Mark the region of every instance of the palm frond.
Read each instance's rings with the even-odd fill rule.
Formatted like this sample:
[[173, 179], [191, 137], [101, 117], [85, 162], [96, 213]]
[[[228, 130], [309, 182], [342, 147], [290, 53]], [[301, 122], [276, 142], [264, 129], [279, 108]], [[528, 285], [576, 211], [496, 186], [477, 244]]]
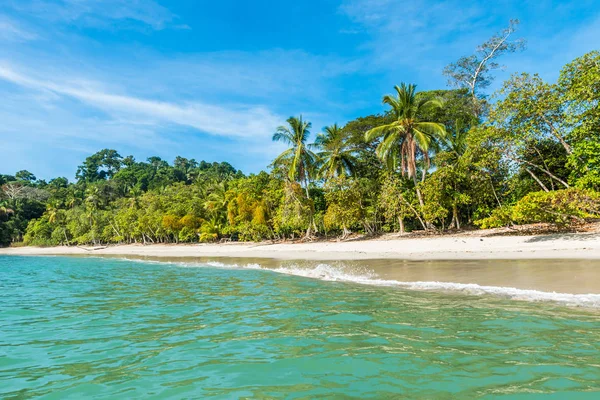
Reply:
[[369, 130], [365, 133], [365, 142], [369, 142], [380, 136], [384, 135], [387, 131], [391, 130], [396, 127], [397, 127], [397, 122], [392, 122], [394, 123], [378, 126], [380, 127], [376, 127]]

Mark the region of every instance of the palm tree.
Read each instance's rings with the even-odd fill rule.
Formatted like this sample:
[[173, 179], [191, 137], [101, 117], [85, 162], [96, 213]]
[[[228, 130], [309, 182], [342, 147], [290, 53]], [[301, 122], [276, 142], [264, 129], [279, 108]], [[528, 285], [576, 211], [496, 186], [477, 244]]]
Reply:
[[384, 96], [382, 102], [391, 107], [391, 113], [395, 119], [392, 123], [373, 128], [365, 133], [365, 141], [371, 141], [381, 136], [381, 140], [376, 149], [376, 155], [391, 168], [396, 167], [399, 160], [403, 176], [407, 175], [413, 179], [420, 204], [424, 205], [421, 193], [417, 185], [417, 162], [418, 152], [423, 157], [424, 165], [429, 165], [429, 150], [435, 140], [445, 138], [446, 132], [444, 125], [434, 122], [420, 121], [419, 116], [421, 111], [428, 107], [442, 107], [441, 102], [433, 99], [416, 100], [416, 84], [407, 85], [403, 83], [399, 86], [394, 86], [398, 96], [388, 95]]
[[92, 240], [94, 245], [96, 245], [95, 228], [94, 226], [96, 221], [95, 214], [99, 210], [100, 200], [100, 191], [98, 187], [94, 187], [87, 190], [86, 191], [85, 206], [87, 213], [87, 217], [89, 221], [90, 229], [92, 236]]
[[353, 174], [357, 160], [353, 155], [354, 149], [349, 142], [346, 133], [336, 124], [324, 128], [324, 132], [317, 135], [315, 145], [322, 150], [318, 155], [320, 163], [320, 167], [318, 171], [319, 176], [328, 179], [338, 176]]
[[303, 121], [302, 116], [298, 117], [291, 117], [287, 119], [289, 127], [285, 126], [278, 127], [272, 138], [273, 141], [283, 142], [290, 147], [279, 155], [273, 162], [274, 165], [286, 165], [288, 168], [288, 178], [293, 182], [303, 182], [305, 187], [307, 197], [309, 197], [309, 193], [308, 189], [310, 177], [310, 171], [313, 167], [317, 158], [315, 154], [310, 150], [310, 146], [306, 143], [310, 134], [311, 123], [307, 121]]
[[129, 206], [131, 208], [136, 208], [136, 210], [139, 206], [139, 204], [140, 198], [143, 193], [138, 187], [134, 187], [129, 190], [129, 194], [130, 196], [128, 200]]
[[[272, 138], [275, 141], [283, 142], [290, 146], [288, 149], [283, 152], [274, 160], [273, 165], [285, 165], [288, 169], [288, 177], [291, 182], [303, 182], [305, 189], [307, 199], [310, 201], [309, 185], [310, 181], [310, 173], [314, 168], [316, 163], [317, 157], [310, 149], [312, 146], [306, 143], [310, 134], [311, 123], [307, 121], [303, 121], [302, 116], [298, 117], [291, 117], [287, 119], [289, 127], [285, 126], [278, 127]], [[311, 207], [310, 216], [310, 222], [305, 236], [307, 238], [311, 236], [311, 229], [317, 230]]]
[[50, 202], [52, 203], [47, 204], [46, 208], [46, 212], [48, 216], [48, 222], [51, 224], [56, 224], [62, 227], [63, 233], [65, 240], [66, 245], [69, 246], [69, 242], [66, 230], [65, 221], [65, 216], [63, 210], [60, 209], [57, 203]]
[[226, 213], [228, 204], [227, 191], [227, 185], [225, 181], [219, 182], [213, 182], [208, 188], [208, 195], [207, 195], [203, 205], [205, 210], [209, 213], [211, 217], [215, 220], [221, 221], [225, 219], [224, 217]]
[[467, 146], [468, 127], [464, 128], [460, 121], [456, 121], [454, 127], [453, 132], [448, 132], [445, 138], [444, 143], [446, 149], [453, 154], [453, 158], [456, 159], [463, 155], [466, 152]]

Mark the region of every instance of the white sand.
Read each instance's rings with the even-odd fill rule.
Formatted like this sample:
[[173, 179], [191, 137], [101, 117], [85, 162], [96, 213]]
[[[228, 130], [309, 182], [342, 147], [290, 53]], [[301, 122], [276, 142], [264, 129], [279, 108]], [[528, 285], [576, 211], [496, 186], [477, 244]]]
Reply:
[[87, 250], [77, 247], [52, 247], [48, 248], [26, 247], [0, 249], [0, 255], [110, 255], [168, 257], [245, 257], [283, 259], [333, 260], [388, 259], [423, 260], [511, 259], [600, 259], [600, 233], [590, 234], [565, 234], [530, 236], [465, 236], [461, 235], [444, 237], [366, 240], [339, 242], [291, 243], [286, 244], [242, 243], [179, 245], [130, 245], [114, 246], [93, 250], [92, 246]]

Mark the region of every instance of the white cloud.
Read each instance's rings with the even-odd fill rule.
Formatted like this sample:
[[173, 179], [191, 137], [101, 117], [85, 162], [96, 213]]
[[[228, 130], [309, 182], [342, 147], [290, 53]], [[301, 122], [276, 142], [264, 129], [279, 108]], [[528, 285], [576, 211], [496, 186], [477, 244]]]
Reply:
[[47, 77], [39, 78], [26, 75], [6, 65], [0, 65], [0, 79], [40, 93], [49, 93], [57, 95], [70, 97], [97, 109], [102, 110], [116, 120], [127, 121], [134, 125], [156, 125], [173, 124], [191, 127], [212, 135], [243, 138], [268, 137], [276, 126], [282, 121], [281, 117], [276, 115], [266, 108], [261, 106], [220, 106], [198, 102], [176, 103], [152, 100], [121, 94], [116, 94], [104, 91], [101, 84], [82, 80], [58, 80]]

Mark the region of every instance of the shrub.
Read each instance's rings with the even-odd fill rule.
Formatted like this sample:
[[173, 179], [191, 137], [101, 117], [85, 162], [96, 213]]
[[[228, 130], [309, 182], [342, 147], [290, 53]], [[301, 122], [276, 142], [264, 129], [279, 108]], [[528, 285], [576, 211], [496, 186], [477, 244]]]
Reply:
[[513, 206], [505, 206], [495, 209], [489, 217], [474, 222], [483, 229], [506, 226], [512, 222], [521, 224], [545, 222], [561, 226], [567, 226], [574, 223], [581, 223], [587, 219], [600, 218], [600, 193], [590, 190], [575, 188], [546, 192], [542, 191], [529, 193]]
[[517, 202], [513, 208], [512, 216], [514, 220], [520, 223], [525, 223], [546, 222], [558, 225], [567, 225], [578, 222], [582, 222], [586, 219], [600, 217], [600, 194], [590, 190], [574, 188], [549, 192], [536, 192], [530, 193]]
[[509, 206], [504, 206], [494, 209], [489, 217], [474, 221], [474, 223], [483, 229], [488, 229], [493, 228], [504, 227], [510, 225], [513, 221], [512, 217], [513, 207]]

